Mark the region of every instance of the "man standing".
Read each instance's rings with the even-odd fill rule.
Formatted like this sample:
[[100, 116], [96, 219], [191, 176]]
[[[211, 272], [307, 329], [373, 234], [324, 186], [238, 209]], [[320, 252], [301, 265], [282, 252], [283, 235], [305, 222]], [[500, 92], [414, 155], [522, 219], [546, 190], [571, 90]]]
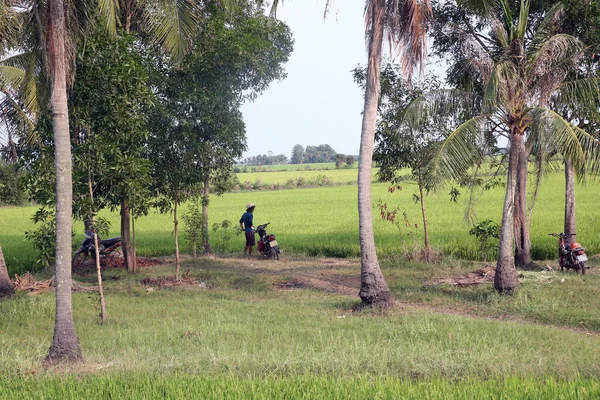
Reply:
[[245, 230], [246, 244], [244, 250], [244, 254], [252, 255], [253, 246], [255, 245], [255, 232], [253, 224], [253, 213], [255, 206], [253, 203], [248, 203], [246, 207], [246, 212], [242, 216], [239, 222], [240, 224], [240, 228]]

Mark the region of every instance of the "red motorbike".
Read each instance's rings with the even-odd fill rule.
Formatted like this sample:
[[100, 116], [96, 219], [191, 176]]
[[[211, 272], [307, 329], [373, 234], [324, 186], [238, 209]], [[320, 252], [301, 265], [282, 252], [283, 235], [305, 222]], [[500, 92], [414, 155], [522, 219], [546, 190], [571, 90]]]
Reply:
[[574, 242], [569, 245], [566, 244], [566, 239], [571, 236], [575, 236], [575, 234], [561, 233], [552, 233], [548, 235], [558, 237], [559, 255], [559, 264], [561, 268], [561, 271], [567, 271], [571, 269], [582, 272], [580, 273], [585, 275], [587, 257], [581, 244]]
[[279, 247], [275, 237], [275, 235], [266, 233], [266, 227], [271, 223], [267, 223], [257, 227], [256, 232], [259, 236], [258, 247], [258, 251], [266, 258], [279, 260], [279, 254], [283, 252]]

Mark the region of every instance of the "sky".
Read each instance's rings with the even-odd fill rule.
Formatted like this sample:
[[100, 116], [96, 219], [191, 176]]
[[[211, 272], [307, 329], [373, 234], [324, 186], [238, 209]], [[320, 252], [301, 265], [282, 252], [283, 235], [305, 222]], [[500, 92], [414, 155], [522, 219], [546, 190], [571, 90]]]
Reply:
[[244, 157], [266, 154], [270, 151], [290, 157], [293, 146], [298, 143], [305, 147], [309, 145], [330, 144], [338, 153], [358, 155], [359, 149], [363, 102], [362, 92], [353, 79], [351, 70], [366, 63], [366, 51], [364, 35], [363, 0], [336, 0], [324, 21], [325, 0], [285, 0], [278, 10], [277, 17], [288, 25], [292, 31], [295, 41], [293, 53], [285, 66], [287, 78], [278, 82], [273, 82], [265, 92], [253, 102], [245, 104], [242, 109], [246, 127], [248, 149]]

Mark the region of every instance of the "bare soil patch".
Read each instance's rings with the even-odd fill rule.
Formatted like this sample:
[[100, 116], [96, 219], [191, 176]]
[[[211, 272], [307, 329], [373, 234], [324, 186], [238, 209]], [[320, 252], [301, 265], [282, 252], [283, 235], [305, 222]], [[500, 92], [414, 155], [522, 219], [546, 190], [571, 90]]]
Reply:
[[493, 283], [495, 275], [495, 266], [487, 265], [482, 268], [464, 275], [452, 277], [445, 277], [423, 282], [425, 286], [435, 286], [443, 284], [447, 284], [459, 287], [465, 287], [482, 284]]

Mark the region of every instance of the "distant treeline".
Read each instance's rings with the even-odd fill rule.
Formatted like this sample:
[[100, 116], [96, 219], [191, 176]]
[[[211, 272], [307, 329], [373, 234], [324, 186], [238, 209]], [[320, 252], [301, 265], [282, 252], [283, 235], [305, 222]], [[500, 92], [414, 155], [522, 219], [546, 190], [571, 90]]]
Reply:
[[271, 151], [266, 154], [248, 157], [243, 160], [242, 164], [258, 166], [263, 165], [294, 164], [324, 163], [331, 162], [335, 162], [338, 169], [344, 165], [353, 165], [356, 156], [351, 155], [347, 156], [336, 152], [329, 144], [323, 144], [316, 146], [309, 145], [305, 149], [301, 144], [296, 144], [292, 150], [290, 160], [286, 155], [282, 154], [274, 155]]

